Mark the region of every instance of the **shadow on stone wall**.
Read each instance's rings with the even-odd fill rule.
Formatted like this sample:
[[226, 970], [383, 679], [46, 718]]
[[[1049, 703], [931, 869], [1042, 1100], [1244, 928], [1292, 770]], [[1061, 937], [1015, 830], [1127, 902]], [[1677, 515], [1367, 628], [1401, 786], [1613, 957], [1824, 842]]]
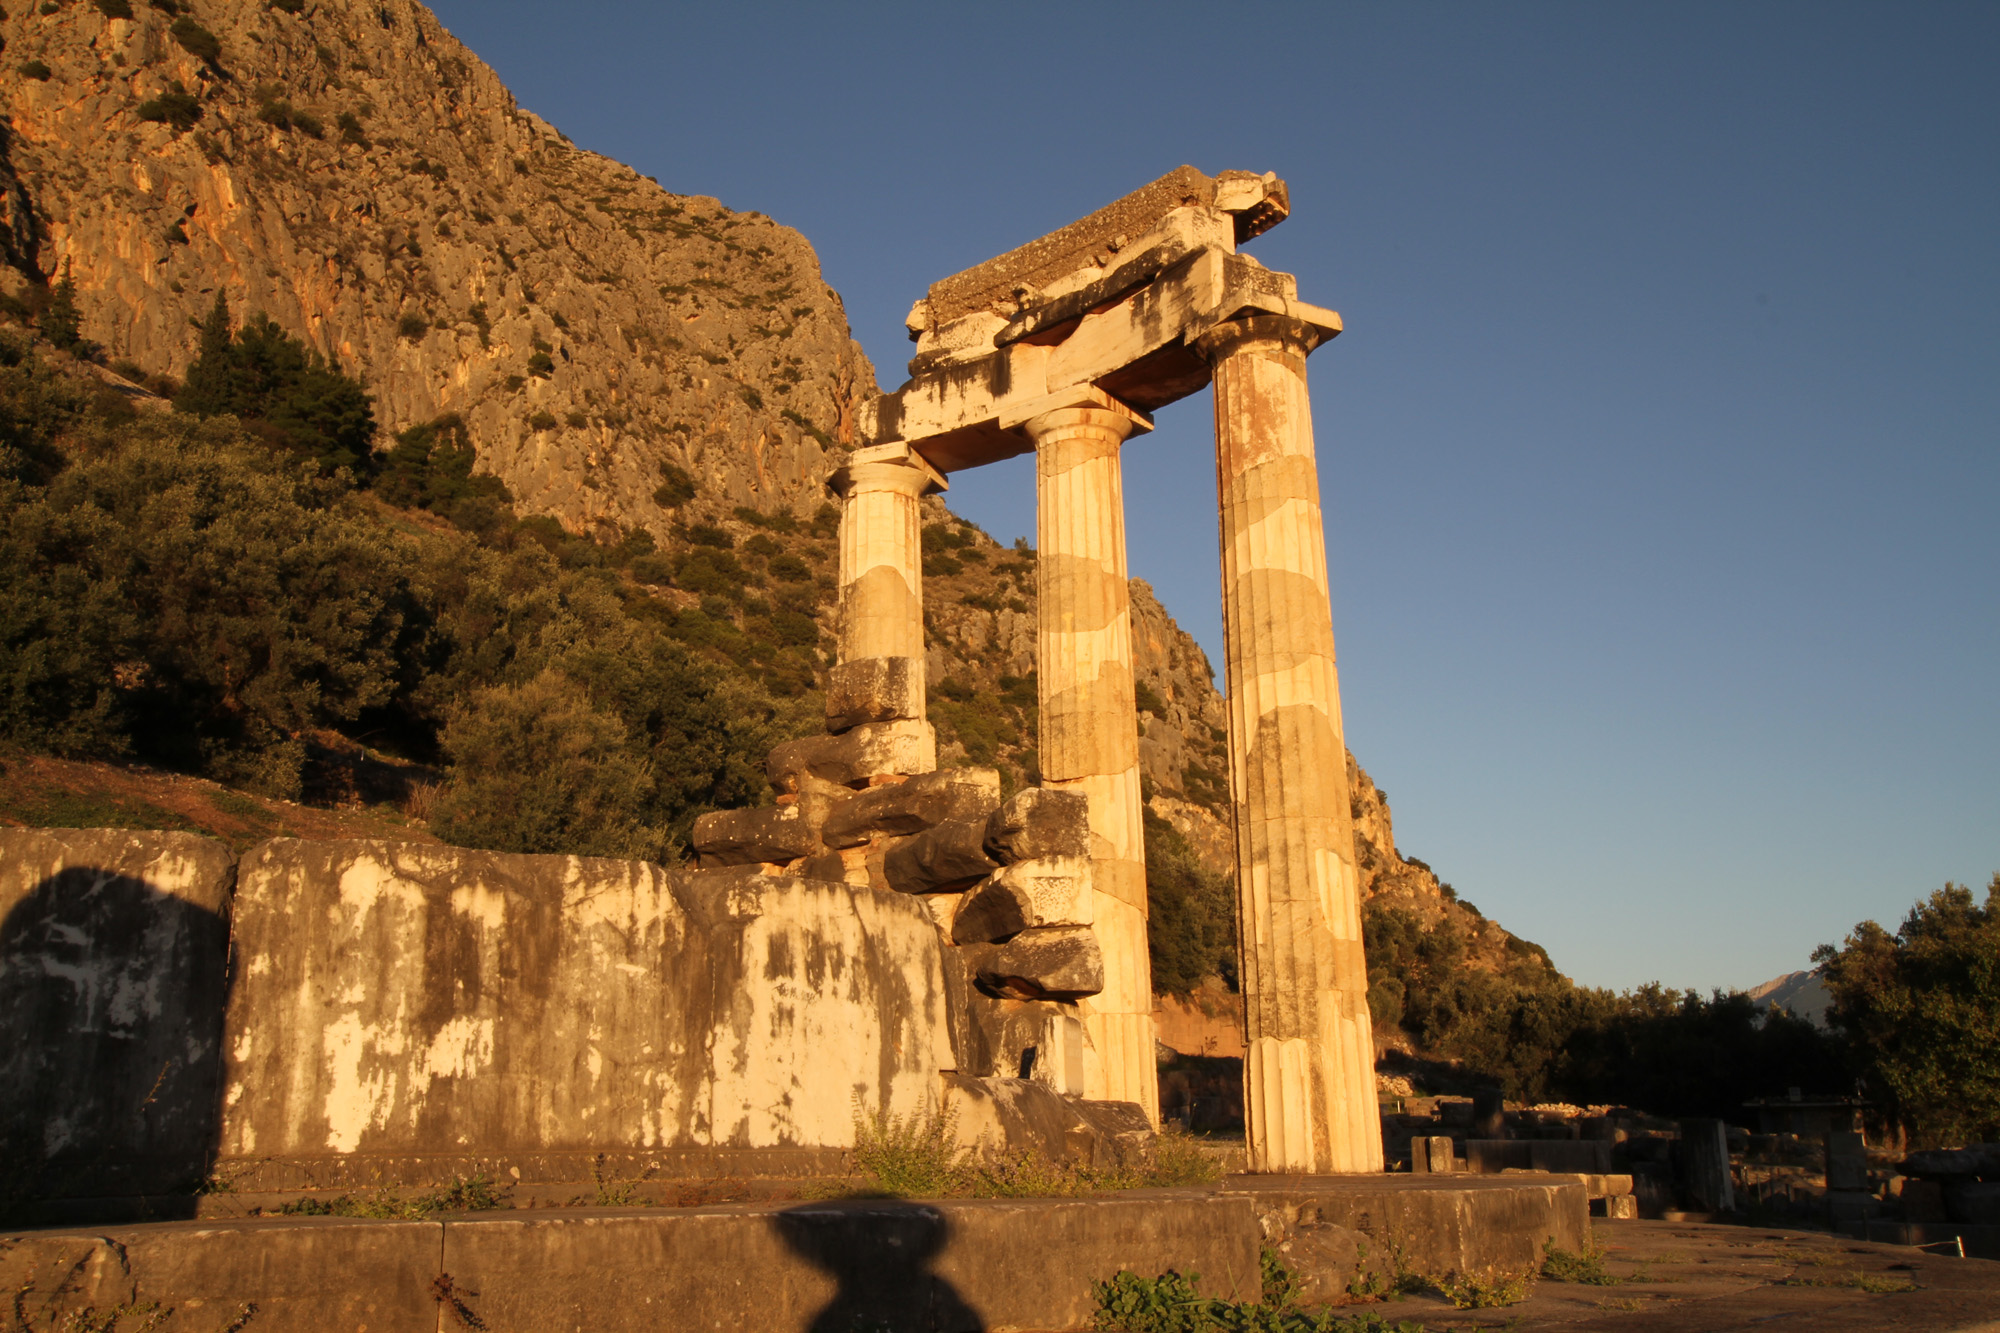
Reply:
[[920, 1328], [938, 1333], [983, 1333], [988, 1324], [951, 1283], [930, 1269], [950, 1240], [950, 1222], [936, 1209], [913, 1203], [869, 1201], [813, 1205], [786, 1210], [772, 1220], [780, 1240], [794, 1253], [834, 1278], [838, 1287], [832, 1299], [807, 1326], [808, 1333], [852, 1333], [853, 1329]]
[[154, 1217], [192, 1216], [197, 1192], [210, 1173], [216, 1151], [218, 1078], [224, 1008], [228, 994], [226, 916], [128, 875], [90, 867], [69, 867], [43, 879], [0, 921], [0, 1216], [30, 1220], [46, 1201], [148, 1196], [144, 1209]]

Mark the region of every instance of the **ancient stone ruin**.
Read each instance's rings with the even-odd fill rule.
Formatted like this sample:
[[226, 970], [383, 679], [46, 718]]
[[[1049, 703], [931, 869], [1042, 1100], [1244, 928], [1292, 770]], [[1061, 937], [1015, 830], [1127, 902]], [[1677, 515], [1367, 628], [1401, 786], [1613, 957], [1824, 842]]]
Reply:
[[[388, 843], [273, 841], [242, 853], [190, 834], [0, 830], [0, 987], [9, 1031], [0, 1070], [0, 1125], [28, 1197], [158, 1195], [212, 1176], [248, 1193], [434, 1182], [481, 1172], [554, 1190], [607, 1169], [685, 1175], [695, 1153], [747, 1176], [837, 1173], [862, 1121], [951, 1111], [965, 1147], [1103, 1164], [1144, 1156], [1158, 1105], [1119, 450], [1158, 407], [1214, 381], [1237, 859], [1248, 1027], [1246, 1107], [1251, 1168], [1280, 1173], [1379, 1171], [1382, 1161], [1333, 646], [1303, 364], [1340, 323], [1235, 248], [1285, 217], [1286, 189], [1274, 177], [1180, 169], [1074, 225], [934, 286], [913, 313], [914, 372], [831, 483], [842, 499], [840, 640], [823, 735], [779, 745], [768, 758], [776, 806], [704, 815], [693, 830], [699, 868]], [[938, 770], [926, 700], [919, 506], [954, 471], [1032, 450], [1038, 458], [1040, 785], [1006, 794], [992, 769]]]
[[[870, 436], [831, 480], [842, 499], [840, 656], [827, 691], [828, 735], [779, 747], [770, 760], [780, 808], [708, 816], [695, 832], [704, 865], [740, 863], [920, 894], [947, 940], [963, 1074], [1030, 1076], [1088, 1100], [1136, 1103], [1158, 1122], [1139, 762], [1120, 463], [1123, 442], [1152, 428], [1148, 412], [1214, 384], [1232, 788], [1247, 1024], [1246, 1112], [1252, 1169], [1277, 1172], [1373, 1172], [1383, 1165], [1348, 795], [1305, 357], [1341, 330], [1338, 314], [1297, 300], [1296, 282], [1236, 250], [1287, 217], [1288, 191], [1275, 176], [1181, 168], [1063, 229], [933, 285], [911, 311], [912, 380], [880, 402]], [[1041, 787], [1000, 806], [996, 774], [935, 774], [935, 739], [926, 717], [919, 502], [958, 471], [1032, 451], [1037, 456]]]

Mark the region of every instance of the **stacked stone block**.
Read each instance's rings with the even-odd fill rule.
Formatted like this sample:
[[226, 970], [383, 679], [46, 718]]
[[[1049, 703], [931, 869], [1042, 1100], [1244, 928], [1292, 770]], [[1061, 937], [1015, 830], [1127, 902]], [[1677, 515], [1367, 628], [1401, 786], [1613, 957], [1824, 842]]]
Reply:
[[1105, 958], [1094, 930], [1089, 800], [1084, 794], [1044, 788], [1024, 789], [1003, 802], [997, 770], [970, 768], [910, 774], [849, 766], [854, 754], [844, 747], [860, 726], [844, 734], [789, 743], [772, 751], [769, 774], [780, 795], [773, 807], [712, 813], [697, 820], [692, 840], [704, 871], [724, 868], [838, 881], [910, 897], [925, 907], [940, 932], [955, 1072], [962, 1077], [1024, 1079], [1069, 1096], [1084, 1096], [1090, 1048], [1086, 1002], [1105, 989]]

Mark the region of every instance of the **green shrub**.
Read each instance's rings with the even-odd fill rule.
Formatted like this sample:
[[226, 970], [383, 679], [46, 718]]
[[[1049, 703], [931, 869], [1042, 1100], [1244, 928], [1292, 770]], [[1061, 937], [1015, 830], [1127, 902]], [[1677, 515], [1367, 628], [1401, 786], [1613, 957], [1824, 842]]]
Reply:
[[370, 146], [362, 123], [352, 111], [341, 111], [336, 118], [336, 124], [339, 129], [344, 142], [364, 147]]
[[226, 298], [219, 292], [201, 330], [198, 356], [174, 402], [176, 411], [203, 417], [231, 414], [250, 424], [257, 435], [312, 459], [328, 472], [344, 466], [360, 477], [373, 469], [372, 446], [376, 431], [371, 399], [356, 381], [344, 375], [260, 313], [232, 335]]
[[1970, 888], [1950, 882], [1913, 907], [1893, 934], [1871, 920], [1858, 925], [1841, 947], [1823, 946], [1814, 953], [1834, 1002], [1829, 1017], [1850, 1044], [1857, 1065], [1887, 1121], [1909, 1127], [1920, 1144], [1943, 1146], [1986, 1140], [2000, 1130], [2000, 1063], [1993, 1054], [2000, 1024], [2000, 873], [1994, 874], [1980, 903]]
[[397, 326], [397, 333], [400, 338], [407, 340], [419, 340], [426, 336], [430, 330], [430, 323], [422, 314], [413, 311], [401, 314]]
[[11, 573], [0, 593], [0, 734], [33, 748], [80, 756], [131, 755], [291, 797], [298, 791], [303, 731], [350, 721], [395, 695], [399, 654], [409, 646], [411, 594], [393, 543], [340, 502], [344, 487], [273, 459], [220, 423], [210, 427], [183, 417], [149, 416], [127, 427], [128, 437], [58, 471], [45, 486], [14, 490], [1, 502], [0, 553]]
[[616, 715], [596, 707], [586, 690], [562, 672], [550, 668], [521, 686], [504, 685], [481, 691], [453, 714], [442, 739], [456, 774], [438, 798], [430, 820], [441, 837], [461, 844], [522, 853], [562, 851], [590, 855], [664, 860], [672, 845], [664, 830], [647, 821], [653, 786], [650, 764], [627, 745], [626, 726]]
[[[395, 444], [382, 457], [373, 483], [376, 493], [392, 504], [435, 511], [458, 520], [468, 515], [467, 504], [501, 506], [511, 504], [511, 494], [497, 477], [475, 474], [476, 452], [464, 419], [454, 412], [398, 433]], [[468, 519], [459, 525], [476, 532], [483, 524]]]
[[633, 559], [628, 567], [635, 581], [655, 586], [670, 586], [673, 580], [673, 566], [671, 561], [660, 555], [647, 555]]
[[304, 8], [304, 0], [268, 0], [268, 8], [294, 15], [302, 13]]
[[52, 76], [53, 71], [47, 64], [37, 59], [32, 59], [22, 63], [18, 67], [18, 72], [25, 78], [36, 81], [48, 81]]
[[686, 470], [671, 462], [663, 462], [658, 466], [662, 484], [653, 493], [653, 500], [662, 507], [670, 509], [678, 508], [694, 498], [698, 489], [693, 478]]
[[531, 430], [539, 433], [553, 430], [558, 424], [557, 417], [545, 410], [535, 412], [529, 417], [527, 423]]
[[54, 346], [85, 360], [95, 359], [100, 351], [96, 344], [80, 335], [81, 312], [76, 299], [76, 289], [69, 265], [66, 261], [62, 276], [50, 289], [49, 301], [39, 320], [43, 336]]
[[192, 128], [204, 112], [199, 98], [188, 92], [178, 81], [174, 81], [168, 89], [155, 98], [142, 102], [135, 112], [141, 120], [169, 124], [178, 132], [184, 132]]
[[1232, 990], [1236, 985], [1237, 955], [1236, 901], [1230, 880], [1205, 868], [1183, 836], [1171, 824], [1148, 809], [1143, 814], [1148, 902], [1148, 947], [1155, 993], [1186, 996], [1210, 976], [1221, 977]]
[[1436, 1282], [1437, 1290], [1449, 1304], [1458, 1309], [1480, 1309], [1510, 1306], [1526, 1300], [1530, 1294], [1531, 1282], [1530, 1276], [1493, 1270], [1474, 1273], [1451, 1273]]
[[854, 1160], [883, 1193], [906, 1198], [945, 1198], [964, 1191], [972, 1169], [967, 1152], [956, 1145], [955, 1116], [948, 1110], [900, 1118], [883, 1113], [870, 1117], [857, 1113]]
[[94, 0], [95, 7], [108, 19], [132, 20], [135, 16], [129, 0]]
[[535, 350], [526, 362], [526, 370], [531, 377], [547, 378], [553, 374], [554, 363], [549, 351]]
[[1551, 1237], [1544, 1242], [1539, 1274], [1543, 1279], [1566, 1283], [1602, 1286], [1618, 1285], [1621, 1279], [1609, 1273], [1604, 1264], [1603, 1252], [1593, 1244], [1587, 1244], [1582, 1253], [1573, 1253], [1557, 1247]]
[[749, 572], [743, 568], [733, 553], [705, 547], [697, 547], [683, 554], [675, 566], [674, 581], [679, 588], [699, 594], [718, 596], [736, 596], [750, 581]]
[[190, 54], [210, 65], [219, 63], [221, 52], [220, 43], [214, 34], [190, 17], [184, 16], [175, 19], [169, 30], [173, 39]]
[[688, 542], [698, 546], [707, 546], [725, 550], [734, 549], [734, 540], [727, 531], [713, 524], [699, 523], [689, 528], [687, 534]]
[[1391, 1322], [1376, 1313], [1343, 1314], [1331, 1306], [1318, 1311], [1301, 1310], [1290, 1303], [1290, 1276], [1269, 1250], [1264, 1250], [1265, 1294], [1259, 1302], [1238, 1302], [1199, 1295], [1199, 1274], [1164, 1273], [1148, 1279], [1126, 1270], [1092, 1286], [1092, 1295], [1098, 1306], [1092, 1326], [1101, 1333], [1424, 1333], [1423, 1326], [1413, 1321]]
[[767, 567], [771, 577], [783, 582], [809, 582], [813, 576], [812, 571], [801, 558], [790, 553], [781, 553], [771, 558]]
[[1165, 717], [1168, 711], [1166, 702], [1150, 684], [1142, 680], [1135, 680], [1134, 688], [1135, 704], [1138, 711], [1151, 713], [1156, 717]]

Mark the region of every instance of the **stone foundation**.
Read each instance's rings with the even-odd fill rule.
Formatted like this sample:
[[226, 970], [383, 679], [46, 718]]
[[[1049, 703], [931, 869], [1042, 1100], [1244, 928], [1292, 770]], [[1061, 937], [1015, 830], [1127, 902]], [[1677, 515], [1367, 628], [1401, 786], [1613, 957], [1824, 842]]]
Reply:
[[[494, 1211], [412, 1223], [302, 1217], [183, 1223], [0, 1237], [0, 1278], [40, 1328], [58, 1311], [156, 1300], [176, 1307], [172, 1329], [220, 1333], [254, 1303], [256, 1333], [401, 1333], [470, 1326], [505, 1333], [584, 1327], [609, 1333], [667, 1328], [802, 1333], [816, 1329], [920, 1328], [953, 1333], [1086, 1329], [1093, 1323], [1092, 1285], [1120, 1271], [1199, 1273], [1203, 1294], [1255, 1301], [1261, 1293], [1260, 1247], [1278, 1246], [1316, 1289], [1340, 1290], [1356, 1270], [1357, 1241], [1379, 1259], [1394, 1250], [1417, 1273], [1521, 1268], [1539, 1257], [1543, 1242], [1580, 1250], [1587, 1235], [1581, 1184], [1561, 1177], [1439, 1183], [1385, 1175], [1340, 1178], [1232, 1178], [1218, 1189], [1150, 1190], [1100, 1198], [739, 1204], [677, 1209]], [[51, 1305], [48, 1295], [67, 1279], [67, 1294]]]

